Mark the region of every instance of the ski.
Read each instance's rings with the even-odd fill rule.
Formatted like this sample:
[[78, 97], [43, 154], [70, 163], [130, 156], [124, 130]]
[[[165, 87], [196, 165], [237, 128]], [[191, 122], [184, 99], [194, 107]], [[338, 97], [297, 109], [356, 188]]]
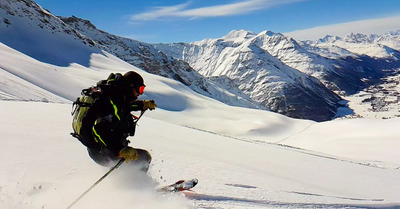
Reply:
[[166, 186], [163, 187], [158, 190], [161, 192], [171, 192], [171, 193], [183, 191], [189, 190], [196, 186], [198, 182], [198, 179], [194, 178], [195, 179], [187, 180], [180, 180], [173, 184]]

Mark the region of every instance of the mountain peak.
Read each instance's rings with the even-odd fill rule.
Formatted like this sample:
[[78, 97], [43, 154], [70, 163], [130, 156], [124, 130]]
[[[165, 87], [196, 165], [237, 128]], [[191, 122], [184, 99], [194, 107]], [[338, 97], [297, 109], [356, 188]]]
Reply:
[[258, 36], [263, 35], [272, 37], [273, 36], [284, 36], [284, 35], [280, 33], [276, 33], [272, 31], [268, 30], [267, 30], [260, 32], [258, 35]]
[[74, 24], [78, 24], [82, 23], [83, 24], [88, 28], [93, 29], [98, 29], [88, 20], [82, 19], [75, 16], [69, 17], [60, 17], [60, 16], [58, 17], [66, 23], [70, 25]]
[[400, 28], [399, 30], [391, 31], [386, 34], [386, 35], [390, 35], [395, 36], [400, 35]]
[[223, 37], [222, 38], [226, 40], [244, 40], [252, 37], [255, 36], [255, 33], [241, 29], [242, 30], [233, 30]]
[[320, 43], [333, 42], [340, 40], [343, 40], [338, 36], [327, 35], [323, 38], [317, 40], [319, 41], [316, 42]]
[[346, 36], [344, 39], [345, 41], [353, 43], [371, 43], [373, 38], [373, 36], [371, 35], [369, 36], [364, 34], [358, 33], [351, 33], [347, 35]]

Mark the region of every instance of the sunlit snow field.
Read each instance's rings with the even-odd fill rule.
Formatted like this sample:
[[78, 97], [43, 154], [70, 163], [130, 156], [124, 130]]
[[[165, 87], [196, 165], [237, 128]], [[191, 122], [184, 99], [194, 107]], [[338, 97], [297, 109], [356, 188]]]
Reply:
[[[71, 131], [71, 102], [80, 95], [80, 90], [106, 78], [112, 72], [123, 72], [134, 70], [143, 75], [147, 88], [141, 99], [154, 99], [159, 107], [154, 111], [147, 111], [139, 123], [135, 137], [131, 138], [131, 146], [149, 150], [154, 158], [148, 176], [140, 174], [127, 164], [122, 165], [77, 203], [72, 208], [257, 208], [329, 208], [400, 207], [400, 141], [399, 118], [386, 120], [360, 119], [341, 119], [320, 123], [304, 120], [292, 119], [272, 112], [229, 106], [195, 93], [185, 86], [175, 81], [147, 73], [108, 54], [92, 54], [89, 68], [74, 63], [68, 67], [61, 67], [40, 62], [0, 44], [0, 110], [0, 208], [65, 208], [109, 170], [99, 166], [90, 159], [84, 147], [74, 138], [69, 135]], [[156, 192], [156, 188], [179, 180], [179, 179], [199, 178], [199, 183], [191, 193], [163, 194]]]

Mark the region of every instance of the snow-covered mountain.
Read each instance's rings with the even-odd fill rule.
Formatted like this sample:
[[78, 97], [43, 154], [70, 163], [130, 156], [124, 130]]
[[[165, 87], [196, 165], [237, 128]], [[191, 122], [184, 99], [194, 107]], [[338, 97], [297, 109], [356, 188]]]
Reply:
[[[264, 31], [258, 34], [242, 30], [231, 32], [222, 38], [212, 39], [189, 43], [165, 44], [159, 44], [155, 46], [168, 54], [186, 61], [201, 74], [207, 77], [214, 76], [227, 76], [240, 86], [244, 74], [248, 76], [265, 68], [269, 73], [276, 71], [284, 71], [289, 67], [316, 78], [330, 90], [342, 95], [351, 95], [363, 89], [379, 83], [381, 79], [397, 73], [396, 69], [400, 68], [400, 53], [397, 48], [400, 43], [399, 34], [395, 32], [380, 36], [374, 35], [368, 36], [357, 34], [350, 34], [344, 38], [328, 36], [315, 42], [299, 42], [282, 34], [269, 31]], [[320, 92], [320, 98], [331, 101], [331, 105], [337, 101], [330, 99], [326, 99], [330, 94]], [[251, 93], [255, 94], [261, 89], [248, 90], [238, 86], [247, 94]], [[259, 60], [253, 65], [246, 65], [246, 60]], [[264, 86], [271, 83], [262, 79], [256, 80]], [[310, 107], [298, 100], [293, 102], [299, 104], [304, 108]], [[280, 84], [289, 81], [281, 76]], [[245, 53], [249, 54], [246, 56], [237, 56]], [[268, 99], [278, 97], [269, 95]], [[252, 98], [258, 101], [261, 99], [250, 96]], [[292, 95], [285, 91], [284, 95]], [[236, 73], [239, 68], [241, 73]], [[244, 70], [240, 67], [245, 65]], [[279, 62], [284, 63], [279, 66]], [[274, 110], [279, 112], [279, 110], [272, 108]], [[267, 106], [275, 106], [269, 104]]]
[[149, 72], [175, 79], [190, 87], [198, 93], [214, 98], [230, 105], [259, 108], [259, 105], [251, 101], [243, 94], [232, 86], [228, 91], [226, 87], [222, 87], [217, 83], [206, 79], [195, 71], [185, 62], [164, 54], [151, 45], [109, 34], [98, 29], [88, 21], [73, 17], [67, 18], [57, 17], [52, 14], [33, 1], [27, 0], [7, 0], [0, 2], [0, 12], [2, 19], [0, 22], [0, 42], [32, 57], [38, 60], [53, 64], [60, 66], [67, 66], [72, 63], [76, 63], [84, 66], [89, 66], [90, 57], [92, 53], [102, 53], [105, 51], [114, 55], [124, 60]]
[[[56, 17], [32, 1], [8, 0], [1, 3], [1, 7], [4, 18], [0, 27], [4, 28], [0, 35], [0, 41], [7, 45], [31, 56], [36, 59], [63, 66], [68, 66], [76, 58], [78, 64], [88, 66], [90, 53], [106, 51], [124, 60], [149, 72], [175, 79], [189, 86], [197, 92], [216, 99], [228, 104], [255, 108], [268, 109], [294, 117], [318, 120], [327, 120], [334, 116], [337, 108], [335, 104], [339, 98], [324, 88], [317, 80], [302, 74], [295, 70], [283, 65], [276, 58], [271, 57], [277, 68], [286, 68], [282, 71], [279, 69], [267, 77], [273, 80], [268, 88], [253, 81], [263, 79], [268, 72], [264, 69], [260, 75], [255, 71], [241, 81], [247, 82], [247, 87], [240, 86], [228, 76], [221, 75], [216, 78], [206, 79], [185, 62], [167, 55], [151, 45], [106, 33], [98, 29], [88, 21], [73, 17], [68, 18]], [[251, 56], [247, 58], [248, 63], [246, 68], [254, 68], [254, 62]], [[287, 85], [283, 86], [276, 80], [288, 80]], [[261, 58], [260, 62], [270, 62], [270, 58]], [[67, 60], [54, 61], [58, 57], [67, 57]], [[87, 53], [85, 54], [75, 53], [76, 49]], [[299, 103], [298, 97], [308, 98]], [[23, 37], [31, 35], [35, 36], [27, 40]], [[52, 48], [58, 49], [57, 53], [52, 53]], [[321, 99], [320, 95], [330, 95]], [[310, 89], [305, 93], [304, 88]], [[243, 46], [244, 52], [247, 47]], [[20, 34], [18, 36], [9, 34]], [[283, 71], [290, 71], [289, 73]]]
[[335, 88], [329, 89], [341, 91], [342, 95], [350, 95], [355, 93], [372, 85], [378, 84], [382, 78], [396, 74], [397, 70], [400, 66], [400, 39], [396, 32], [392, 32], [381, 36], [375, 35], [367, 35], [350, 33], [346, 37], [328, 36], [313, 42], [302, 42], [302, 46], [308, 51], [330, 60], [329, 66], [332, 70], [333, 74], [325, 74], [322, 79], [326, 82], [334, 83]]
[[41, 61], [61, 66], [67, 66], [73, 63], [89, 67], [90, 57], [93, 53], [110, 53], [131, 64], [152, 73], [177, 80], [201, 94], [235, 106], [267, 109], [296, 118], [304, 118], [320, 121], [329, 120], [336, 115], [341, 104], [339, 95], [351, 95], [363, 89], [378, 85], [386, 76], [396, 76], [395, 69], [400, 67], [399, 50], [399, 31], [381, 36], [367, 36], [359, 34], [352, 34], [344, 38], [328, 36], [316, 42], [300, 42], [278, 33], [267, 31], [256, 34], [245, 30], [233, 31], [220, 39], [209, 39], [191, 43], [161, 44], [153, 45], [110, 34], [97, 28], [87, 20], [74, 17], [57, 17], [31, 0], [5, 0], [0, 2], [0, 42]]
[[32, 1], [10, 0], [2, 0], [0, 3], [0, 42], [34, 58], [41, 61], [54, 64], [61, 66], [67, 66], [71, 63], [77, 63], [81, 65], [88, 66], [91, 53], [100, 53], [100, 50], [96, 47], [94, 42], [88, 38], [77, 32], [63, 22], [48, 11], [44, 9], [39, 5]]
[[221, 82], [214, 82], [205, 78], [196, 71], [187, 63], [164, 53], [154, 47], [153, 45], [118, 36], [110, 34], [96, 28], [90, 21], [78, 18], [73, 16], [74, 17], [58, 17], [80, 33], [94, 41], [99, 47], [108, 52], [133, 65], [142, 68], [148, 72], [177, 80], [188, 86], [198, 93], [205, 95], [231, 105], [255, 108], [259, 108], [262, 107], [249, 99], [248, 96], [242, 93], [232, 86], [221, 85]]
[[[219, 39], [209, 39], [189, 44], [161, 44], [155, 45], [161, 50], [186, 61], [201, 74], [207, 77], [216, 77], [225, 76], [229, 78], [241, 91], [250, 96], [251, 99], [269, 108], [273, 111], [298, 118], [307, 118], [319, 121], [328, 120], [336, 114], [337, 109], [340, 98], [321, 84], [319, 80], [292, 67], [282, 62], [279, 57], [273, 56], [280, 53], [277, 51], [271, 53], [265, 48], [271, 44], [265, 41], [270, 37], [284, 37], [280, 34], [275, 34], [268, 31], [259, 34], [255, 34], [244, 30], [234, 31]], [[280, 48], [288, 48], [293, 47], [291, 44], [283, 44]]]
[[327, 36], [323, 38], [313, 42], [307, 42], [313, 45], [320, 48], [338, 48], [346, 50], [357, 55], [365, 55], [376, 58], [387, 58], [400, 59], [399, 55], [400, 45], [400, 30], [396, 32], [390, 32], [380, 36], [372, 34], [371, 35], [367, 35], [356, 33], [351, 33], [343, 38], [335, 36]]

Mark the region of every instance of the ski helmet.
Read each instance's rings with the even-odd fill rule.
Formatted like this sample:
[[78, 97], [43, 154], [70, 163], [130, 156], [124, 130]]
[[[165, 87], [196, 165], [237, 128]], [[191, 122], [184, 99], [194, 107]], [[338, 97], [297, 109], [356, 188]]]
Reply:
[[132, 89], [136, 89], [136, 90], [138, 93], [143, 94], [144, 89], [145, 85], [144, 86], [144, 81], [141, 75], [133, 71], [129, 71], [123, 75], [123, 79], [128, 88]]

